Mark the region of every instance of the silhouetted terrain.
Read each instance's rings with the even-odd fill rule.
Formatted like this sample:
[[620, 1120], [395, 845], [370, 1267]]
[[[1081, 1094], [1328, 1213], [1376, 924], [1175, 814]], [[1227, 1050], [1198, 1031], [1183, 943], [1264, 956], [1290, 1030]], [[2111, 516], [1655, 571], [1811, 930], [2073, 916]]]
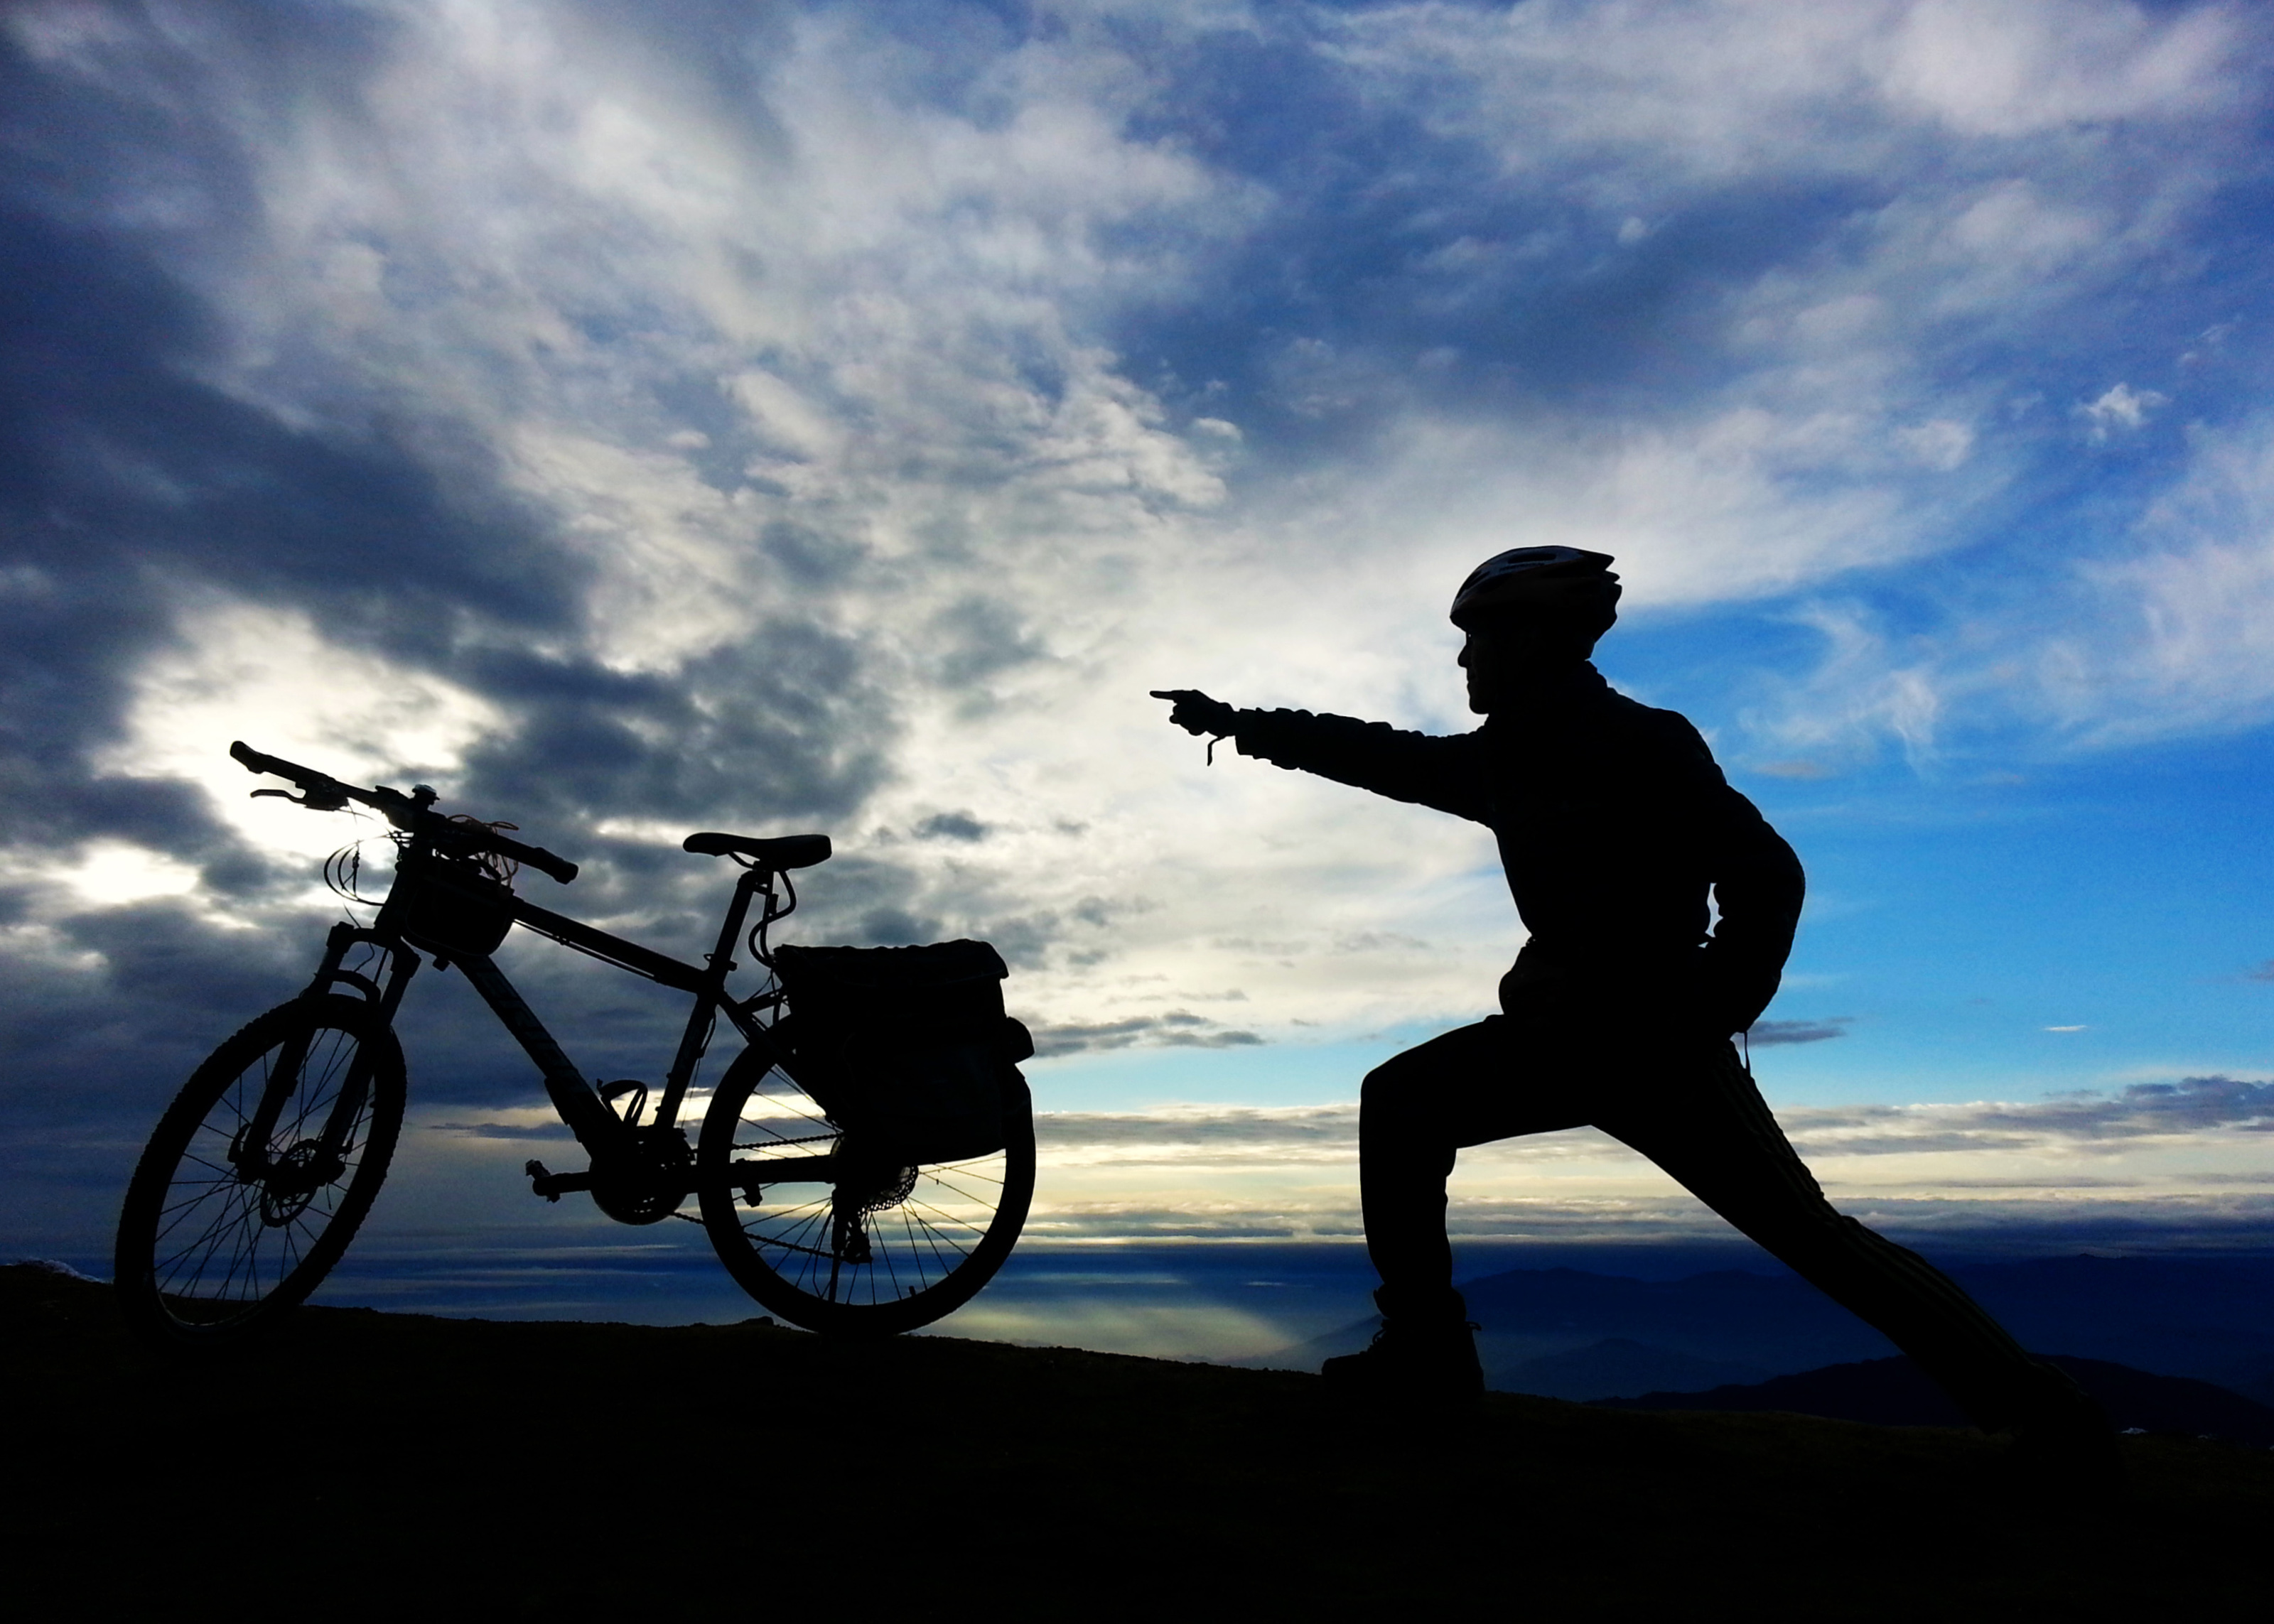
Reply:
[[[1907, 1357], [1836, 1365], [1755, 1384], [1720, 1386], [1706, 1391], [1669, 1391], [1592, 1401], [1600, 1407], [1646, 1410], [1780, 1411], [1890, 1425], [1963, 1426], [1967, 1423], [1955, 1403]], [[2055, 1355], [2050, 1357], [2097, 1399], [2118, 1428], [2202, 1436], [2259, 1448], [2274, 1447], [2274, 1410], [2215, 1384], [2142, 1372], [2120, 1364]]]
[[1559, 1620], [1672, 1611], [1685, 1618], [2172, 1617], [2259, 1605], [2258, 1541], [2274, 1502], [2274, 1455], [2174, 1438], [2126, 1440], [2139, 1492], [2126, 1507], [2047, 1507], [2015, 1492], [1997, 1443], [1953, 1430], [1881, 1428], [1784, 1416], [1637, 1414], [1498, 1394], [1456, 1425], [1404, 1426], [1330, 1407], [1314, 1377], [922, 1337], [848, 1346], [764, 1325], [681, 1328], [444, 1320], [351, 1310], [305, 1310], [270, 1343], [229, 1361], [162, 1363], [122, 1343], [107, 1288], [26, 1267], [0, 1269], [0, 1337], [9, 1360], [11, 1587], [94, 1617], [313, 1610], [329, 1617], [772, 1616], [823, 1605], [858, 1617], [913, 1610], [1090, 1616], [1351, 1616], [1393, 1607], [1509, 1605]]
[[[1796, 1276], [1725, 1269], [1669, 1281], [1645, 1281], [1562, 1268], [1503, 1272], [1464, 1282], [1472, 1317], [1484, 1327], [1479, 1346], [1493, 1388], [1583, 1401], [1664, 1390], [1693, 1391], [1893, 1356], [1887, 1341]], [[2274, 1401], [2274, 1259], [2202, 1260], [2085, 1256], [1954, 1268], [1949, 1272], [2029, 1348], [2217, 1383], [2263, 1402]], [[1363, 1346], [1375, 1322], [1366, 1319], [1280, 1352], [1240, 1363], [1255, 1367], [1314, 1369], [1322, 1357]]]

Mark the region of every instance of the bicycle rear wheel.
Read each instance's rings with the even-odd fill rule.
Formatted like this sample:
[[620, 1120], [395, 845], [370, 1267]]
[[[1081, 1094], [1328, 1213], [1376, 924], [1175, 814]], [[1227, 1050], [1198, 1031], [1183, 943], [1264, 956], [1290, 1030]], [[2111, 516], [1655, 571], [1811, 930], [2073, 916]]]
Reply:
[[[404, 1107], [404, 1065], [395, 1036], [362, 999], [326, 996], [297, 999], [254, 1019], [196, 1069], [157, 1126], [129, 1185], [116, 1242], [115, 1279], [122, 1312], [138, 1333], [163, 1342], [215, 1344], [246, 1335], [305, 1297], [335, 1266], [373, 1204], [395, 1146]], [[245, 1142], [266, 1098], [277, 1104], [265, 1145]]]
[[[697, 1148], [697, 1176], [703, 1218], [714, 1249], [730, 1274], [756, 1301], [797, 1325], [832, 1335], [891, 1335], [930, 1324], [963, 1304], [993, 1275], [1017, 1240], [1031, 1200], [1035, 1174], [1031, 1097], [1015, 1070], [1004, 1068], [1005, 1149], [960, 1162], [910, 1167], [870, 1165], [790, 1076], [755, 1046], [729, 1065], [705, 1115]], [[795, 1163], [825, 1155], [829, 1182], [818, 1182]]]

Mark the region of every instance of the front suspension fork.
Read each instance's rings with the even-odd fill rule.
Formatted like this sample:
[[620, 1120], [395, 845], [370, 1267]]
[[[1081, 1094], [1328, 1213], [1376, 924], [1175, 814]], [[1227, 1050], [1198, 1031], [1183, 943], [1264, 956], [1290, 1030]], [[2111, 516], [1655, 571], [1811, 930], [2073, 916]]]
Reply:
[[[387, 1028], [419, 962], [416, 954], [393, 946], [354, 925], [342, 921], [328, 933], [324, 958], [302, 997], [315, 998], [335, 985], [344, 985], [362, 994], [376, 1009], [378, 1026]], [[268, 1152], [285, 1102], [297, 1086], [306, 1061], [312, 1031], [301, 1031], [286, 1039], [253, 1116], [232, 1141], [229, 1158], [241, 1178], [250, 1183], [273, 1177], [279, 1169]], [[293, 1177], [318, 1184], [331, 1181], [344, 1166], [352, 1134], [369, 1090], [373, 1063], [369, 1044], [360, 1042], [326, 1116], [315, 1159], [294, 1171]], [[389, 956], [390, 967], [384, 989], [367, 976], [342, 968], [347, 951], [358, 942], [372, 943]]]

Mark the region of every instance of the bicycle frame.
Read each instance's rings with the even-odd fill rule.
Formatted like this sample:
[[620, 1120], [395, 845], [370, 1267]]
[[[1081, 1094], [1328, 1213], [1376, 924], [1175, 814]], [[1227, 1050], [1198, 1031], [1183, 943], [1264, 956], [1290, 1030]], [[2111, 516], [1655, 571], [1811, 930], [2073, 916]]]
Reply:
[[[531, 1163], [537, 1193], [552, 1199], [627, 1173], [658, 1194], [684, 1198], [688, 1187], [666, 1190], [671, 1169], [641, 1153], [659, 1134], [677, 1136], [680, 1112], [720, 1014], [749, 1042], [779, 1057], [760, 1015], [781, 1003], [779, 991], [762, 991], [738, 1001], [727, 991], [727, 980], [739, 966], [733, 955], [754, 900], [764, 898], [764, 920], [776, 918], [773, 870], [747, 863], [734, 888], [713, 950], [698, 967], [514, 896], [510, 903], [512, 922], [559, 944], [692, 996], [694, 1001], [654, 1112], [646, 1122], [619, 1115], [583, 1073], [490, 956], [427, 949], [440, 970], [456, 965], [538, 1069], [554, 1110], [592, 1159], [592, 1168], [582, 1173], [551, 1174]], [[380, 1024], [390, 1025], [423, 951], [394, 926], [409, 888], [398, 880], [372, 927], [336, 924], [328, 936], [326, 953], [305, 993], [315, 996], [337, 985], [350, 988], [373, 1004]], [[368, 1076], [367, 1062], [359, 1061], [333, 1108], [324, 1137], [327, 1158], [341, 1154]], [[821, 1154], [770, 1162], [769, 1177], [781, 1182], [827, 1181], [833, 1177], [834, 1157]], [[388, 957], [384, 983], [343, 966], [346, 954], [358, 944], [373, 945]], [[250, 1144], [266, 1143], [280, 1100], [267, 1100], [244, 1138]]]

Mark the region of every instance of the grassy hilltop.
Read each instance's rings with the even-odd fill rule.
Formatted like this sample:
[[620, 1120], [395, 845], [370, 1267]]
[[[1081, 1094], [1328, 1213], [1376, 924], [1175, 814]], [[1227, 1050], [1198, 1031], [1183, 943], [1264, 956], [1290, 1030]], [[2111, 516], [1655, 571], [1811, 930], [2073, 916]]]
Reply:
[[1314, 1377], [924, 1337], [848, 1345], [759, 1324], [725, 1327], [476, 1322], [312, 1308], [267, 1344], [225, 1361], [160, 1362], [124, 1343], [107, 1288], [19, 1266], [0, 1270], [0, 1314], [13, 1403], [8, 1515], [17, 1593], [68, 1596], [79, 1614], [290, 1611], [346, 1618], [474, 1611], [489, 1617], [664, 1616], [722, 1607], [736, 1619], [824, 1605], [867, 1616], [900, 1613], [1339, 1616], [1434, 1603], [1565, 1617], [2178, 1617], [2263, 1598], [2263, 1536], [2274, 1504], [2274, 1455], [2175, 1438], [2127, 1439], [2136, 1498], [2100, 1515], [2024, 1503], [2002, 1474], [1999, 1444], [1954, 1430], [1871, 1427], [1781, 1415], [1627, 1414], [1499, 1394], [1452, 1426], [1422, 1430], [1351, 1415], [1327, 1402]]

